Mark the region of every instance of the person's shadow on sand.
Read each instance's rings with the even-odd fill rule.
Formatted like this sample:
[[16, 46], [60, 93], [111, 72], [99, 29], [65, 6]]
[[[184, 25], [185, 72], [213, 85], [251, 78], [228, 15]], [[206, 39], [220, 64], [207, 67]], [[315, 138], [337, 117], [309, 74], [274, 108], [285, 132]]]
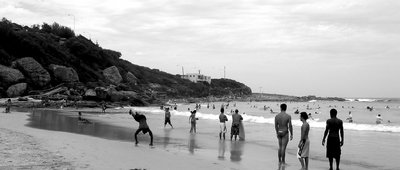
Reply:
[[237, 162], [241, 161], [242, 158], [241, 157], [243, 153], [243, 149], [244, 143], [243, 141], [233, 141], [232, 143], [231, 141], [230, 152], [230, 158], [232, 162]]

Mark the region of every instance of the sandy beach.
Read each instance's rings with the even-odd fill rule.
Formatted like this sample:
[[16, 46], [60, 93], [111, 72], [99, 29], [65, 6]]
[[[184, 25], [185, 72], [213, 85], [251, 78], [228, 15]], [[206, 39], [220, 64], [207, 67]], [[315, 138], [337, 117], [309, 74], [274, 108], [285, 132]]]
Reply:
[[[138, 126], [134, 119], [127, 114], [126, 109], [109, 109], [107, 114], [99, 114], [99, 109], [79, 109], [83, 114], [84, 118], [90, 120], [93, 124], [78, 124], [77, 119], [77, 110], [66, 108], [61, 112], [57, 110], [32, 110], [28, 112], [18, 112], [14, 111], [10, 114], [0, 114], [0, 138], [2, 142], [0, 154], [0, 169], [156, 169], [258, 169], [276, 169], [297, 170], [301, 167], [295, 155], [298, 140], [299, 128], [295, 126], [294, 130], [295, 138], [289, 142], [286, 158], [287, 166], [278, 166], [277, 157], [277, 143], [272, 124], [245, 123], [246, 141], [229, 141], [229, 132], [225, 141], [218, 140], [218, 124], [214, 121], [201, 118], [198, 124], [196, 134], [188, 134], [189, 128], [188, 117], [180, 115], [180, 112], [173, 112], [172, 122], [174, 130], [168, 126], [164, 128], [163, 124], [164, 118], [162, 112], [145, 113], [150, 127], [154, 135], [154, 147], [149, 146], [149, 135], [139, 134], [139, 145], [135, 146], [133, 134]], [[319, 143], [323, 129], [314, 129], [310, 132], [311, 146], [310, 169], [328, 169], [328, 160], [324, 157], [325, 149]], [[368, 162], [361, 162], [353, 159], [360, 156], [345, 153], [342, 160], [341, 169], [375, 169], [380, 167]], [[353, 147], [357, 149], [358, 141], [347, 138], [344, 150], [346, 151]], [[359, 132], [350, 132], [345, 136], [357, 136]], [[363, 140], [362, 136], [369, 136], [369, 134], [362, 134], [357, 138]], [[355, 153], [364, 152], [360, 150]]]

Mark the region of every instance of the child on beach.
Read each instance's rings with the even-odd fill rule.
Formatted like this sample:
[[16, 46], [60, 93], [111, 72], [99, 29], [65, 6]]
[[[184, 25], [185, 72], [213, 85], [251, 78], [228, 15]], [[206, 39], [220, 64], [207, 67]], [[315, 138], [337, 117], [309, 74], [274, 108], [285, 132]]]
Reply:
[[129, 113], [138, 123], [139, 121], [139, 127], [135, 133], [135, 137], [136, 145], [139, 143], [137, 139], [137, 135], [142, 131], [145, 135], [148, 131], [151, 139], [149, 146], [153, 146], [153, 135], [151, 130], [150, 130], [146, 120], [146, 117], [144, 115], [140, 114], [137, 112], [133, 113], [131, 109], [129, 112]]
[[226, 121], [228, 121], [228, 119], [226, 115], [224, 113], [224, 108], [221, 108], [220, 112], [221, 110], [221, 112], [219, 116], [220, 124], [220, 131], [219, 136], [221, 141], [223, 135], [223, 137], [224, 141], [225, 139], [225, 134], [227, 131], [226, 125]]
[[172, 126], [170, 118], [171, 118], [171, 114], [168, 107], [166, 108], [165, 109], [165, 117], [164, 128], [167, 124], [168, 123], [173, 129], [173, 126]]
[[196, 110], [192, 110], [194, 111], [191, 111], [191, 116], [189, 118], [189, 122], [191, 125], [190, 133], [194, 132], [195, 134], [196, 132], [196, 120], [197, 120], [199, 119], [195, 117], [196, 115]]
[[11, 99], [8, 99], [6, 103], [6, 106], [5, 113], [10, 113], [11, 105]]
[[308, 170], [309, 152], [309, 146], [310, 142], [308, 138], [308, 135], [310, 127], [306, 120], [308, 119], [308, 116], [306, 112], [301, 112], [300, 115], [300, 119], [302, 122], [303, 123], [301, 127], [301, 140], [299, 141], [298, 148], [298, 152], [297, 156], [302, 166], [302, 170]]

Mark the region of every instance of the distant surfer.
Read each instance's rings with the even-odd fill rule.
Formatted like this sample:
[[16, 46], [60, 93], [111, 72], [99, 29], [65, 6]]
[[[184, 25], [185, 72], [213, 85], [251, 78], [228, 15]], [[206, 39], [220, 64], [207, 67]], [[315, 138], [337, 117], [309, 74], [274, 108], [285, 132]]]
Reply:
[[353, 121], [352, 114], [350, 110], [349, 113], [349, 117], [345, 120], [348, 120], [349, 123], [352, 123]]
[[381, 124], [383, 121], [383, 117], [382, 119], [381, 114], [378, 114], [376, 118], [376, 124]]
[[148, 124], [147, 123], [146, 116], [138, 113], [138, 112], [133, 113], [131, 109], [129, 112], [129, 113], [139, 124], [139, 126], [135, 133], [134, 138], [135, 136], [135, 144], [137, 145], [139, 143], [137, 139], [137, 135], [141, 132], [143, 132], [143, 134], [149, 133], [151, 140], [149, 145], [152, 146], [153, 146], [153, 136], [152, 132], [149, 128]]

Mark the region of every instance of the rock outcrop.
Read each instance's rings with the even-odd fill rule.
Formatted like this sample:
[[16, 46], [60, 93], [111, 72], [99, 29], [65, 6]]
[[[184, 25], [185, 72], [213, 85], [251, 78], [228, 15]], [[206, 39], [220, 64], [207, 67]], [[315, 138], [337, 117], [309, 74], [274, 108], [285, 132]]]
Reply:
[[132, 99], [134, 99], [138, 97], [137, 93], [132, 91], [111, 91], [109, 92], [110, 100], [114, 102], [117, 101], [128, 101]]
[[26, 57], [17, 60], [13, 62], [13, 67], [19, 69], [33, 85], [40, 87], [44, 87], [45, 86], [49, 83], [51, 79], [50, 75], [37, 61], [30, 57]]
[[129, 72], [126, 74], [126, 82], [133, 85], [137, 85], [138, 79], [137, 78], [133, 73]]
[[6, 92], [8, 97], [15, 97], [20, 96], [25, 93], [25, 92], [27, 88], [27, 83], [19, 83], [14, 85], [13, 85], [8, 88]]
[[10, 85], [21, 82], [24, 78], [24, 76], [19, 70], [11, 68], [1, 65], [0, 66], [0, 86], [7, 87]]
[[69, 67], [62, 66], [53, 64], [52, 63], [49, 67], [52, 72], [54, 77], [57, 81], [64, 82], [79, 82], [79, 78], [77, 73], [73, 68]]
[[116, 66], [112, 66], [104, 70], [103, 71], [103, 75], [108, 82], [113, 84], [117, 85], [123, 80], [122, 77], [119, 72], [118, 68]]

